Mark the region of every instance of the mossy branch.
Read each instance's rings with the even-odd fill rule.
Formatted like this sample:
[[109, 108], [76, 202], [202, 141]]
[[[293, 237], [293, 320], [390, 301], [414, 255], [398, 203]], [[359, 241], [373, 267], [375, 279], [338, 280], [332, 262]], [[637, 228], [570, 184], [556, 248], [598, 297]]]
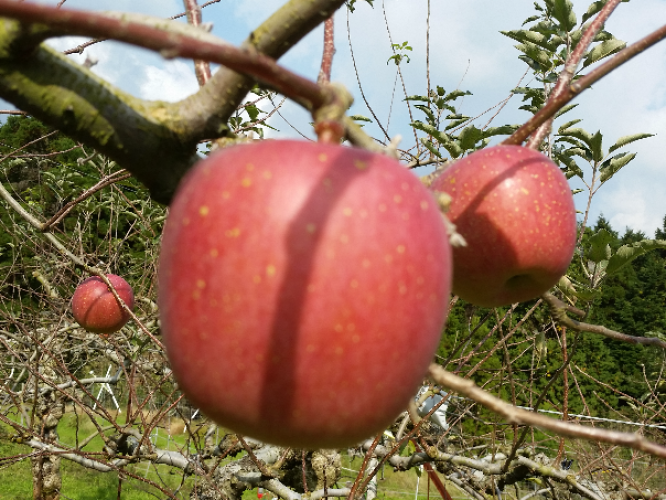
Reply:
[[[7, 19], [0, 20], [0, 96], [66, 134], [96, 148], [130, 171], [150, 189], [152, 198], [162, 203], [169, 203], [179, 181], [197, 159], [196, 146], [200, 141], [223, 136], [226, 132], [226, 122], [252, 86], [253, 81], [226, 68], [220, 69], [199, 92], [177, 103], [141, 100], [119, 90], [46, 46], [38, 44], [47, 37], [74, 33], [94, 36], [104, 35], [156, 49], [170, 48], [169, 56], [177, 56], [178, 45], [164, 46], [169, 37], [191, 40], [189, 46], [224, 45], [222, 41], [200, 29], [178, 23], [139, 16], [115, 14], [107, 17], [111, 32], [103, 32], [99, 25], [86, 22], [86, 16], [93, 17], [92, 13], [84, 13], [75, 23], [77, 30], [71, 29], [73, 11], [0, 0], [0, 14], [20, 16], [25, 24]], [[291, 0], [277, 11], [247, 38], [241, 48], [261, 59], [260, 53], [275, 58], [280, 57], [300, 39], [344, 4], [344, 0]], [[161, 30], [164, 40], [151, 46], [146, 40]], [[52, 11], [72, 15], [58, 17]]]

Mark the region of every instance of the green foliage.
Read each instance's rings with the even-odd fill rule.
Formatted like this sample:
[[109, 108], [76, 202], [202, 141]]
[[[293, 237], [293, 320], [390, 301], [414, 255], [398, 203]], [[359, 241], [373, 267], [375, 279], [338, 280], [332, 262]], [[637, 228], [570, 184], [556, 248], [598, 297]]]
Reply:
[[425, 114], [425, 122], [418, 120], [412, 122], [411, 126], [420, 131], [424, 132], [429, 135], [420, 139], [421, 143], [437, 158], [444, 158], [443, 148], [452, 159], [457, 159], [469, 151], [474, 151], [488, 145], [492, 137], [502, 135], [509, 135], [517, 129], [518, 125], [506, 125], [481, 129], [471, 123], [473, 118], [459, 113], [455, 105], [455, 100], [473, 93], [457, 90], [447, 93], [443, 87], [437, 86], [430, 96], [415, 95], [409, 96], [405, 100], [419, 102], [414, 106]]
[[401, 44], [392, 44], [391, 47], [394, 53], [395, 54], [387, 59], [387, 64], [392, 61], [398, 66], [405, 60], [408, 64], [410, 61], [410, 57], [405, 53], [408, 51], [413, 51], [412, 47], [406, 41]]

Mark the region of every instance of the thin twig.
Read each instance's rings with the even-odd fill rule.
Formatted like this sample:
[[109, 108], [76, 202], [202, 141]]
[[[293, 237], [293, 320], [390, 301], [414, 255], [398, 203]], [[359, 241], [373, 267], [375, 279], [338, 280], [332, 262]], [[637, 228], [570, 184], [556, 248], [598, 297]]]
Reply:
[[550, 293], [547, 293], [541, 296], [547, 302], [551, 309], [551, 313], [560, 324], [574, 330], [584, 332], [597, 333], [613, 339], [634, 344], [646, 345], [658, 347], [662, 349], [666, 349], [666, 342], [656, 337], [639, 337], [625, 334], [621, 332], [615, 331], [602, 326], [580, 322], [569, 317], [565, 312], [570, 309], [565, 303]]
[[472, 381], [450, 373], [438, 365], [432, 364], [429, 370], [431, 378], [438, 384], [473, 400], [504, 418], [508, 423], [535, 427], [551, 431], [561, 436], [598, 442], [604, 442], [618, 445], [642, 451], [666, 459], [666, 447], [645, 439], [637, 434], [613, 431], [564, 422], [515, 407], [481, 389]]
[[321, 85], [322, 84], [330, 82], [331, 80], [332, 63], [333, 57], [336, 51], [334, 41], [334, 19], [332, 15], [330, 18], [325, 21], [324, 28], [324, 46], [321, 66], [317, 82]]

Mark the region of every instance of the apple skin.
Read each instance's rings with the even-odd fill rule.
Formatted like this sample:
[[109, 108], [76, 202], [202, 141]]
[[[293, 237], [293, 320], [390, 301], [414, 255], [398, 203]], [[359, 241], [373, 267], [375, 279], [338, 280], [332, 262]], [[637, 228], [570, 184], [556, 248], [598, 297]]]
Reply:
[[[94, 333], [105, 334], [113, 333], [121, 329], [130, 318], [129, 314], [123, 309], [105, 283], [98, 276], [91, 276], [78, 285], [72, 299], [72, 308], [75, 319], [86, 330]], [[122, 277], [112, 274], [105, 275], [114, 287], [120, 297], [130, 309], [134, 309], [134, 296], [132, 288]]]
[[311, 449], [349, 447], [385, 429], [403, 411], [419, 387], [436, 350], [448, 311], [451, 269], [449, 240], [436, 201], [418, 179], [394, 159], [361, 150], [328, 144], [270, 140], [223, 149], [200, 162], [184, 179], [173, 201], [163, 235], [159, 274], [159, 303], [161, 326], [168, 357], [180, 389], [193, 404], [222, 426], [271, 444]]
[[488, 307], [502, 306], [533, 299], [550, 289], [567, 270], [575, 249], [577, 229], [575, 206], [568, 182], [555, 163], [539, 152], [522, 146], [496, 146], [478, 151], [455, 163], [434, 180], [429, 188], [451, 195], [450, 211], [446, 214], [467, 242], [467, 246], [453, 248], [453, 293], [472, 304]]

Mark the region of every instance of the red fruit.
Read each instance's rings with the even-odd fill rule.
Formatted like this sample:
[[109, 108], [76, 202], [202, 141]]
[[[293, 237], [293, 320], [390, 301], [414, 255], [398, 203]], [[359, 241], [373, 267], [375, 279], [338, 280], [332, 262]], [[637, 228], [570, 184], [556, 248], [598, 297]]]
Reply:
[[[85, 329], [94, 333], [106, 334], [113, 333], [121, 329], [130, 318], [129, 313], [123, 309], [106, 284], [97, 275], [86, 279], [76, 288], [72, 301], [73, 314], [77, 322]], [[107, 277], [121, 298], [130, 309], [134, 309], [134, 297], [132, 288], [124, 279], [116, 275], [108, 274]]]
[[521, 146], [497, 146], [478, 151], [455, 163], [432, 182], [431, 189], [449, 194], [452, 199], [448, 216], [467, 243], [467, 247], [456, 247], [453, 251], [453, 292], [465, 300], [480, 306], [493, 307], [529, 300], [542, 294], [552, 287], [566, 271], [573, 255], [576, 239], [576, 213], [570, 188], [565, 177], [552, 161], [539, 152]]
[[419, 387], [436, 350], [447, 311], [450, 282], [450, 251], [444, 225], [433, 197], [410, 172], [393, 159], [361, 150], [326, 144], [295, 141], [264, 141], [225, 149], [200, 162], [184, 180], [172, 204], [163, 237], [159, 282], [159, 301], [162, 331], [175, 378], [189, 400], [221, 425], [267, 442], [302, 448], [336, 448], [352, 445], [385, 429], [405, 408]]

